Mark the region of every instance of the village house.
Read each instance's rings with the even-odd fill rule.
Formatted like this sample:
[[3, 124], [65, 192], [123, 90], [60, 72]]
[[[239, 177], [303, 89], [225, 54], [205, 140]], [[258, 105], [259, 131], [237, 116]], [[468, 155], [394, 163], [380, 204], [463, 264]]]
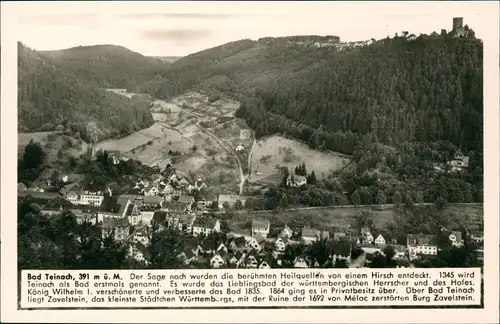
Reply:
[[199, 234], [203, 234], [206, 236], [214, 232], [218, 233], [219, 231], [220, 233], [220, 221], [214, 218], [208, 217], [197, 217], [193, 223], [192, 228], [192, 233], [195, 237], [201, 235]]
[[26, 184], [25, 186], [24, 183], [20, 183], [22, 182], [18, 183], [18, 191], [23, 191], [27, 190]]
[[455, 154], [454, 158], [450, 161], [449, 160], [448, 164], [450, 167], [452, 172], [458, 172], [462, 171], [467, 168], [468, 168], [469, 164], [469, 157], [464, 155], [463, 155], [461, 151], [457, 151]]
[[269, 220], [265, 220], [253, 219], [252, 222], [252, 236], [256, 236], [258, 234], [262, 235], [265, 239], [269, 235], [270, 229], [270, 224]]
[[411, 234], [407, 234], [407, 245], [410, 261], [415, 259], [420, 255], [436, 255], [438, 251], [437, 238], [433, 235]]
[[258, 232], [255, 236], [246, 238], [247, 242], [247, 246], [250, 247], [256, 251], [259, 252], [263, 247], [264, 241], [265, 243], [265, 238], [259, 233]]
[[188, 210], [186, 205], [182, 203], [176, 202], [169, 202], [165, 201], [161, 203], [163, 204], [162, 205], [161, 209], [167, 212], [174, 213], [180, 213], [185, 212]]
[[348, 235], [344, 232], [334, 232], [333, 235], [333, 240], [337, 241], [342, 239]]
[[116, 165], [120, 163], [120, 160], [122, 160], [121, 156], [119, 151], [111, 151], [113, 152], [108, 152], [108, 159], [111, 159], [113, 163], [114, 164]]
[[158, 184], [158, 188], [159, 190], [161, 195], [168, 195], [173, 194], [174, 190], [174, 187], [169, 183], [165, 183], [161, 182]]
[[95, 213], [90, 210], [86, 210], [72, 209], [71, 211], [75, 216], [76, 220], [78, 224], [89, 223], [93, 225], [97, 225], [97, 213]]
[[391, 245], [394, 249], [395, 253], [393, 257], [393, 260], [401, 259], [406, 258], [407, 247], [400, 245], [395, 244], [397, 245]]
[[238, 267], [245, 259], [245, 254], [240, 251], [236, 251], [233, 255], [231, 255], [228, 261], [231, 264], [233, 264], [237, 266]]
[[285, 251], [289, 241], [288, 236], [285, 235], [285, 236], [280, 237], [274, 242], [275, 250], [279, 252], [283, 252]]
[[345, 260], [345, 261], [348, 266], [351, 262], [351, 245], [349, 241], [347, 240], [341, 240], [343, 241], [335, 242], [333, 243], [332, 250], [331, 259], [332, 257], [332, 263], [334, 266], [336, 262], [340, 260]]
[[152, 209], [161, 208], [162, 204], [162, 202], [165, 200], [161, 197], [157, 196], [144, 196], [143, 201], [141, 208], [150, 209]]
[[253, 250], [251, 250], [246, 256], [245, 260], [244, 261], [244, 265], [246, 268], [250, 268], [253, 269], [257, 268], [259, 263], [258, 260], [258, 256], [257, 251]]
[[148, 262], [146, 258], [147, 249], [145, 245], [140, 242], [136, 242], [138, 243], [131, 244], [129, 247], [129, 252], [128, 256], [139, 262], [144, 262], [147, 266]]
[[107, 217], [103, 219], [101, 226], [102, 236], [103, 239], [113, 234], [116, 241], [123, 241], [129, 237], [130, 229], [130, 225], [127, 218], [118, 219], [110, 217]]
[[185, 206], [187, 210], [191, 210], [192, 205], [195, 201], [194, 197], [192, 196], [180, 195], [177, 201]]
[[229, 252], [227, 247], [226, 247], [224, 243], [220, 243], [220, 244], [216, 250], [216, 251], [223, 250], [227, 253]]
[[228, 259], [228, 255], [225, 251], [221, 250], [222, 251], [218, 251], [210, 260], [210, 263], [213, 268], [220, 268], [226, 265]]
[[371, 235], [371, 231], [367, 227], [363, 227], [361, 230], [362, 244], [373, 244], [374, 239], [372, 233]]
[[140, 213], [136, 204], [129, 200], [124, 204], [120, 205], [120, 209], [116, 213], [112, 212], [98, 211], [98, 218], [99, 222], [103, 221], [105, 218], [122, 219], [126, 219], [130, 224], [134, 226], [142, 222], [142, 218]]
[[309, 268], [309, 266], [305, 258], [301, 256], [297, 256], [299, 257], [296, 257], [293, 263], [294, 268]]
[[376, 246], [382, 246], [386, 244], [386, 241], [384, 237], [380, 234], [376, 237], [376, 238], [374, 242]]
[[179, 230], [183, 231], [186, 233], [192, 233], [192, 227], [194, 222], [196, 218], [196, 215], [192, 213], [184, 213], [179, 216], [178, 226]]
[[240, 144], [236, 147], [235, 151], [236, 149], [236, 153], [237, 152], [244, 150], [244, 146], [241, 144]]
[[79, 195], [75, 191], [71, 191], [66, 194], [66, 199], [73, 204], [78, 204], [79, 200]]
[[325, 239], [328, 240], [329, 238], [329, 232], [327, 231], [322, 231], [317, 229], [309, 228], [308, 229], [307, 227], [302, 229], [302, 240], [304, 244], [309, 245], [319, 240]]
[[188, 265], [193, 262], [197, 260], [197, 255], [189, 248], [185, 248], [184, 251], [179, 254], [178, 257], [184, 264], [184, 265]]
[[207, 186], [203, 181], [201, 178], [199, 178], [195, 181], [194, 186], [194, 188], [197, 190], [202, 190], [207, 188]]
[[217, 247], [216, 242], [214, 239], [204, 239], [198, 246], [198, 250], [199, 252], [207, 255], [211, 255], [217, 252], [218, 245]]
[[268, 254], [267, 254], [259, 260], [259, 263], [258, 268], [261, 269], [271, 269], [271, 265], [273, 264], [273, 257]]
[[229, 244], [229, 247], [232, 252], [236, 252], [238, 251], [246, 253], [247, 251], [248, 243], [247, 245], [247, 240], [244, 236], [240, 236], [232, 239]]
[[76, 204], [85, 205], [100, 206], [104, 200], [104, 196], [103, 192], [99, 191], [95, 192], [85, 191], [81, 191], [79, 195], [79, 197], [76, 201]]
[[453, 247], [460, 247], [462, 246], [464, 241], [462, 237], [462, 233], [459, 231], [449, 231], [443, 228], [442, 231], [443, 234], [448, 236], [449, 239]]
[[279, 237], [285, 237], [292, 238], [293, 234], [293, 230], [287, 225], [285, 225], [283, 229], [281, 231], [279, 235]]
[[294, 174], [288, 174], [286, 182], [287, 186], [292, 187], [300, 187], [307, 184], [307, 180], [306, 177]]
[[157, 196], [160, 192], [159, 187], [158, 189], [158, 184], [153, 184], [145, 188], [143, 192], [144, 196]]
[[150, 241], [149, 237], [150, 233], [148, 225], [144, 225], [144, 226], [136, 228], [134, 228], [134, 230], [131, 236], [131, 241], [134, 242], [139, 242], [144, 245], [149, 245]]

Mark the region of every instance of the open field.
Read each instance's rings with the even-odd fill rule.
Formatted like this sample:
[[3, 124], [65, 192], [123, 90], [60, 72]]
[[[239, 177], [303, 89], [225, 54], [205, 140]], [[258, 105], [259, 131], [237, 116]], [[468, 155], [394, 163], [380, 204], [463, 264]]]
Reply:
[[[350, 207], [323, 207], [307, 209], [303, 209], [279, 211], [262, 211], [234, 213], [233, 226], [236, 230], [240, 229], [244, 229], [249, 220], [256, 218], [268, 219], [276, 226], [281, 226], [286, 223], [292, 226], [309, 226], [317, 228], [328, 229], [334, 227], [339, 228], [344, 228], [348, 225], [355, 226], [356, 222], [356, 216], [365, 211], [369, 211], [373, 216], [373, 222], [376, 228], [382, 229], [388, 226], [395, 218], [397, 211], [394, 206], [376, 207], [366, 206]], [[442, 213], [450, 215], [453, 221], [462, 223], [468, 228], [472, 230], [479, 224], [483, 222], [483, 217], [484, 209], [482, 204], [474, 204], [458, 205], [447, 205]]]
[[325, 177], [332, 171], [340, 169], [349, 163], [350, 159], [348, 157], [332, 152], [324, 152], [313, 150], [306, 145], [295, 140], [285, 138], [277, 135], [273, 135], [262, 140], [259, 140], [253, 150], [251, 163], [252, 167], [252, 173], [248, 182], [256, 182], [260, 180], [268, 178], [278, 172], [275, 167], [277, 165], [286, 166], [292, 169], [299, 164], [306, 163], [307, 171], [310, 172], [314, 170], [316, 177], [320, 179]]
[[155, 139], [164, 138], [164, 132], [162, 126], [156, 123], [148, 128], [141, 130], [129, 135], [122, 138], [104, 141], [95, 145], [96, 149], [106, 150], [111, 151], [119, 151], [125, 153], [130, 151]]

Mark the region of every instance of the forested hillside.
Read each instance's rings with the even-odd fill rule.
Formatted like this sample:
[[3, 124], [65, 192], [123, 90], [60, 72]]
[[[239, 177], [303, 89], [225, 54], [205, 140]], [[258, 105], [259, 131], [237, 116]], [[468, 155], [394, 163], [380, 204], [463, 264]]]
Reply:
[[[167, 98], [193, 88], [224, 92], [234, 95], [242, 102], [236, 116], [243, 118], [256, 132], [257, 137], [278, 133], [303, 141], [313, 148], [351, 154], [356, 165], [355, 170], [345, 170], [333, 183], [350, 197], [359, 195], [359, 190], [370, 193], [368, 201], [399, 201], [399, 197], [410, 203], [416, 201], [482, 202], [483, 186], [483, 82], [483, 43], [474, 37], [455, 38], [452, 34], [421, 35], [415, 41], [403, 37], [386, 38], [365, 46], [341, 48], [337, 46], [317, 46], [318, 38], [302, 37], [265, 38], [258, 41], [245, 40], [224, 45], [188, 56], [172, 64], [169, 70], [146, 84], [143, 90], [156, 97]], [[436, 164], [445, 165], [459, 148], [470, 158], [467, 170], [461, 174], [435, 171]]]
[[458, 39], [439, 37], [429, 37], [410, 41], [400, 38], [390, 39], [344, 54], [325, 55], [321, 63], [301, 71], [291, 77], [283, 76], [265, 88], [258, 89], [254, 97], [249, 98], [243, 102], [239, 115], [247, 120], [261, 135], [284, 131], [294, 137], [308, 142], [311, 147], [323, 147], [346, 153], [353, 153], [353, 144], [359, 142], [363, 135], [371, 134], [376, 142], [392, 145], [409, 141], [424, 142], [448, 141], [465, 151], [482, 149], [482, 43], [474, 39]]
[[313, 148], [320, 147], [351, 154], [362, 136], [369, 134], [376, 136], [376, 141], [391, 145], [407, 141], [429, 142], [448, 141], [465, 151], [482, 148], [482, 42], [474, 38], [455, 38], [448, 36], [420, 36], [416, 41], [409, 41], [402, 37], [388, 38], [368, 46], [340, 51], [335, 47], [317, 47], [300, 44], [292, 37], [262, 39], [257, 42], [248, 40], [231, 43], [187, 56], [174, 63], [166, 72], [147, 83], [142, 90], [156, 97], [169, 98], [194, 87], [223, 91], [237, 95], [243, 102], [238, 116], [245, 118], [256, 131], [258, 136], [280, 132], [305, 141]]
[[39, 53], [43, 56], [53, 58], [62, 69], [75, 75], [86, 81], [91, 82], [103, 88], [124, 88], [132, 91], [138, 86], [151, 79], [157, 74], [161, 73], [169, 64], [159, 59], [144, 56], [121, 46], [109, 45], [97, 45], [95, 46], [83, 46], [55, 51], [43, 51]]
[[81, 79], [57, 61], [41, 55], [19, 43], [18, 48], [18, 126], [20, 132], [33, 131], [52, 131], [59, 125], [81, 135], [85, 139], [94, 141], [115, 136], [124, 135], [151, 125], [153, 121], [149, 108], [149, 102], [138, 99], [130, 99], [108, 92], [92, 83]]

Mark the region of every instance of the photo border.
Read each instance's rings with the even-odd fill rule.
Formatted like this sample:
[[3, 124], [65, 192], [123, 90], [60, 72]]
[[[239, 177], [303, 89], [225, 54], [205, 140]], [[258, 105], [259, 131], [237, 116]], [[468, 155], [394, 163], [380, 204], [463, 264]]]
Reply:
[[[326, 323], [337, 322], [378, 323], [431, 322], [450, 323], [490, 323], [498, 320], [499, 302], [499, 158], [499, 29], [499, 5], [497, 1], [419, 2], [317, 2], [313, 3], [299, 2], [284, 3], [274, 2], [176, 2], [170, 3], [146, 2], [25, 2], [1, 2], [1, 129], [1, 221], [0, 232], [3, 243], [1, 247], [1, 308], [2, 322], [116, 322], [131, 323], [140, 321], [147, 322], [213, 322], [236, 323], [283, 322]], [[42, 7], [59, 13], [67, 9], [97, 7], [103, 10], [116, 10], [133, 12], [145, 5], [152, 7], [161, 6], [203, 12], [209, 9], [228, 7], [239, 7], [243, 10], [266, 11], [273, 10], [281, 12], [315, 10], [322, 6], [335, 10], [354, 7], [372, 12], [380, 10], [410, 10], [430, 7], [432, 11], [446, 12], [450, 7], [458, 7], [481, 16], [484, 25], [490, 26], [489, 32], [481, 36], [484, 46], [484, 114], [484, 194], [484, 233], [487, 244], [484, 248], [484, 309], [382, 309], [334, 309], [252, 309], [250, 314], [244, 309], [165, 310], [155, 309], [135, 316], [138, 310], [42, 310], [36, 311], [18, 310], [17, 301], [17, 266], [17, 189], [17, 165], [17, 129], [17, 45], [16, 32], [17, 18], [20, 12], [35, 11]], [[449, 21], [443, 21], [443, 26], [448, 25]]]

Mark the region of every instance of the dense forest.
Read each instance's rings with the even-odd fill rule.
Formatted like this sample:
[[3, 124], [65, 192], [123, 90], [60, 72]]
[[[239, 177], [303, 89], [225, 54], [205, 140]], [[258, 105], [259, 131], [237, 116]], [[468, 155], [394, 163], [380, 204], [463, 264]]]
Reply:
[[280, 132], [304, 141], [314, 148], [324, 148], [350, 154], [354, 152], [357, 143], [366, 135], [372, 135], [375, 141], [388, 145], [396, 145], [406, 142], [423, 142], [448, 141], [465, 152], [482, 149], [482, 42], [474, 37], [460, 38], [436, 34], [432, 36], [422, 35], [412, 42], [403, 37], [386, 38], [367, 46], [338, 50], [335, 46], [317, 47], [294, 38], [263, 38], [258, 41], [244, 40], [227, 44], [183, 57], [143, 86], [141, 90], [159, 98], [169, 98], [194, 87], [217, 89], [238, 97], [243, 102], [237, 116], [244, 118], [256, 131], [258, 136]]
[[57, 61], [43, 56], [19, 43], [18, 48], [18, 122], [18, 127], [20, 132], [35, 131], [52, 131], [59, 125], [75, 134], [79, 133], [85, 141], [95, 141], [110, 137], [124, 135], [151, 125], [153, 121], [149, 108], [149, 102], [134, 98], [130, 99], [107, 91], [91, 82], [84, 81], [63, 66], [59, 65]]
[[[318, 39], [305, 36], [301, 37], [264, 38], [257, 41], [245, 40], [228, 44], [187, 56], [172, 65], [166, 72], [145, 84], [144, 91], [161, 98], [169, 98], [193, 87], [228, 93], [242, 102], [236, 116], [244, 119], [255, 130], [257, 138], [276, 133], [305, 142], [313, 149], [334, 151], [352, 155], [355, 168], [346, 170], [326, 187], [339, 187], [338, 201], [345, 201], [341, 193], [351, 196], [362, 187], [370, 191], [370, 201], [393, 201], [393, 195], [412, 201], [482, 202], [483, 164], [483, 44], [471, 31], [468, 37], [455, 38], [451, 33], [423, 35], [412, 41], [397, 36], [376, 41], [370, 45], [340, 50], [334, 46], [322, 47], [313, 46]], [[435, 172], [436, 164], [443, 165], [452, 158], [458, 149], [470, 158], [467, 172], [456, 174]]]
[[159, 59], [144, 56], [121, 46], [109, 45], [97, 45], [95, 46], [83, 46], [55, 51], [44, 51], [40, 52], [41, 56], [52, 58], [57, 62], [57, 66], [65, 71], [75, 75], [88, 82], [91, 82], [102, 88], [121, 88], [131, 90], [135, 89], [139, 85], [151, 79], [155, 75], [160, 73], [167, 68], [169, 64]]
[[[426, 143], [441, 141], [448, 141], [465, 151], [482, 150], [482, 111], [483, 107], [482, 92], [482, 42], [476, 39], [435, 36], [409, 41], [401, 37], [379, 41], [373, 45], [359, 48], [347, 54], [329, 53], [325, 51], [314, 66], [296, 73], [293, 77], [283, 76], [265, 88], [257, 89], [254, 96], [245, 98], [238, 115], [246, 119], [259, 136], [278, 132], [287, 133], [306, 142], [312, 147], [320, 147], [351, 154], [354, 149], [353, 143], [359, 142], [364, 135], [372, 135], [375, 141], [389, 146], [411, 141]], [[296, 48], [284, 46], [281, 52], [287, 59], [294, 56]]]

